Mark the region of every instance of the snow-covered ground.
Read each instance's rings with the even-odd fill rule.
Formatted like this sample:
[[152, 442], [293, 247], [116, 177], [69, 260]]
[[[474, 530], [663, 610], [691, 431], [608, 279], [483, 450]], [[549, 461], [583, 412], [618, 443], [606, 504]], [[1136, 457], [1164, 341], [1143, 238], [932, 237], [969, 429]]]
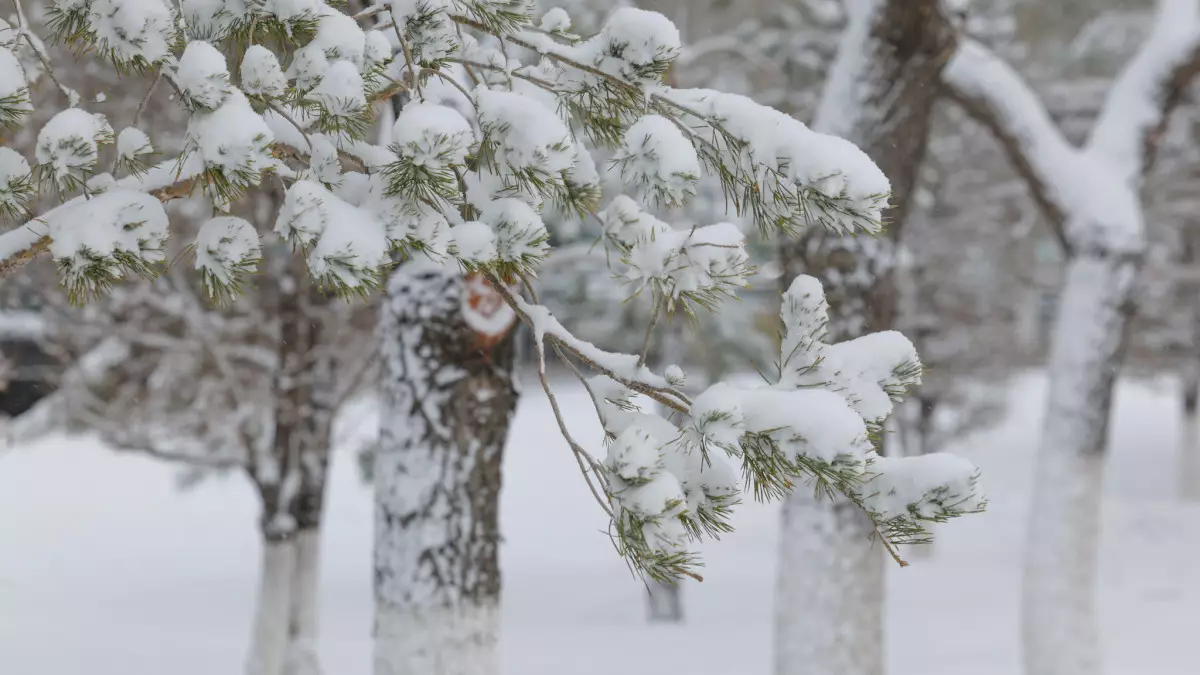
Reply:
[[[114, 453], [84, 439], [57, 438], [0, 452], [0, 674], [17, 675], [235, 675], [240, 672], [249, 632], [258, 561], [255, 496], [239, 475], [210, 479], [187, 491], [177, 489], [177, 470], [149, 459]], [[603, 524], [565, 447], [553, 430], [548, 407], [540, 392], [530, 391], [520, 407], [505, 466], [503, 571], [505, 587], [504, 662], [509, 675], [610, 675], [618, 652], [630, 675], [672, 672], [694, 675], [765, 675], [769, 670], [777, 509], [750, 504], [740, 508], [737, 533], [706, 548], [706, 582], [685, 587], [688, 622], [680, 628], [646, 625], [642, 592], [599, 531]], [[888, 659], [893, 675], [1016, 675], [1019, 671], [1017, 624], [1019, 565], [1043, 380], [1029, 375], [1013, 386], [1011, 415], [1000, 428], [964, 441], [959, 450], [981, 464], [992, 500], [989, 513], [943, 527], [935, 554], [889, 576]], [[1126, 382], [1119, 391], [1106, 499], [1101, 588], [1107, 675], [1179, 675], [1195, 673], [1192, 640], [1200, 623], [1200, 508], [1176, 498], [1177, 406], [1170, 387]], [[369, 674], [371, 494], [360, 482], [353, 458], [346, 452], [335, 465], [322, 562], [322, 656], [330, 675]], [[576, 389], [565, 393], [568, 414], [597, 431], [587, 399]]]

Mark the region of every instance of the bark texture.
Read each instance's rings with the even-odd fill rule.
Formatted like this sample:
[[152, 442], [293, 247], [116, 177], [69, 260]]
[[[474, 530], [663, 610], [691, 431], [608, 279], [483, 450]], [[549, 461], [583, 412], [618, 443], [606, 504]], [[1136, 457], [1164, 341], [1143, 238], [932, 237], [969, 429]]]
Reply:
[[374, 470], [376, 494], [374, 580], [376, 604], [374, 669], [375, 675], [492, 675], [498, 672], [498, 609], [500, 594], [498, 497], [501, 485], [501, 457], [517, 398], [512, 375], [512, 337], [481, 336], [470, 329], [463, 319], [463, 283], [457, 270], [422, 262], [409, 262], [392, 275], [380, 320], [382, 420], [381, 439]]
[[[784, 288], [799, 273], [814, 275], [823, 282], [830, 305], [830, 337], [837, 341], [892, 327], [898, 299], [892, 277], [896, 238], [907, 214], [919, 166], [924, 157], [931, 116], [941, 74], [954, 49], [955, 35], [937, 0], [862, 0], [854, 5], [813, 126], [819, 131], [840, 135], [858, 144], [882, 169], [893, 185], [888, 234], [880, 237], [840, 237], [812, 228], [800, 238], [781, 246]], [[775, 619], [775, 675], [880, 675], [884, 672], [883, 635], [884, 553], [869, 538], [874, 529], [868, 517], [847, 501], [822, 499], [802, 488], [788, 497], [783, 510]]]

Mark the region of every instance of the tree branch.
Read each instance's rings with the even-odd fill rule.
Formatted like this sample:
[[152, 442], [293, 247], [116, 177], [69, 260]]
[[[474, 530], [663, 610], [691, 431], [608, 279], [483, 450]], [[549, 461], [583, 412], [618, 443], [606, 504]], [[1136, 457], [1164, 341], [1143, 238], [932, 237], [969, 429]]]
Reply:
[[1067, 142], [1038, 97], [1020, 75], [980, 43], [964, 39], [943, 73], [943, 84], [949, 96], [971, 116], [988, 128], [1003, 147], [1011, 163], [1024, 180], [1042, 211], [1049, 217], [1056, 236], [1065, 249], [1067, 245], [1064, 223], [1070, 208], [1053, 187], [1056, 177], [1074, 174], [1079, 152]]
[[1135, 55], [1125, 66], [1109, 90], [1099, 116], [1089, 136], [1084, 153], [1122, 172], [1127, 183], [1135, 184], [1153, 164], [1158, 146], [1171, 112], [1179, 103], [1184, 90], [1200, 70], [1200, 4], [1195, 0], [1161, 0], [1152, 30]]

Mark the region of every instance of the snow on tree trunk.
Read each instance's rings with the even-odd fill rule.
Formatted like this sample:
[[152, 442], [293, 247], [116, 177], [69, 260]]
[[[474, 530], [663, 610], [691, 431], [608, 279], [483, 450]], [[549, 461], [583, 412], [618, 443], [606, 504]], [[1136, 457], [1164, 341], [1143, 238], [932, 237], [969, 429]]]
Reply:
[[647, 580], [648, 593], [647, 591], [648, 617], [651, 622], [666, 623], [682, 623], [684, 619], [684, 613], [680, 585], [651, 580]]
[[292, 579], [296, 563], [296, 548], [292, 540], [264, 538], [262, 545], [262, 558], [256, 614], [250, 653], [247, 665], [247, 675], [282, 675], [289, 636], [289, 613], [291, 598]]
[[780, 564], [775, 601], [775, 675], [807, 675], [884, 673], [884, 637], [882, 608], [884, 599], [884, 554], [879, 546], [871, 546], [872, 523], [861, 510], [844, 499], [832, 504], [827, 497], [818, 497], [810, 490], [800, 489], [785, 502], [780, 545]]
[[1113, 386], [1120, 364], [1138, 261], [1134, 256], [1082, 254], [1069, 258], [1050, 355], [1050, 382], [1042, 439], [1037, 458], [1033, 506], [1026, 554], [1023, 593], [1025, 661], [1027, 675], [1096, 675], [1100, 665], [1095, 587], [1100, 539], [1100, 501]]
[[[680, 583], [669, 583], [646, 579], [647, 589], [647, 604], [648, 618], [650, 622], [679, 623], [684, 622], [684, 609], [682, 595], [682, 587]], [[669, 324], [662, 332], [659, 357], [659, 371], [671, 365], [683, 366], [685, 357], [683, 325], [684, 319], [680, 315], [669, 318]], [[663, 415], [669, 414], [665, 407], [660, 405]]]
[[[858, 0], [848, 5], [849, 21], [828, 77], [814, 128], [839, 135], [858, 144], [880, 167], [892, 183], [889, 238], [827, 236], [814, 226], [800, 239], [781, 246], [785, 287], [799, 273], [821, 278], [831, 307], [830, 336], [836, 341], [891, 327], [897, 295], [891, 279], [896, 237], [906, 215], [917, 172], [924, 155], [932, 108], [939, 88], [940, 73], [952, 52], [955, 37], [936, 0]], [[883, 673], [883, 625], [884, 569], [880, 549], [872, 546], [870, 521], [844, 499], [818, 499], [806, 490], [798, 490], [788, 497], [783, 510], [775, 612], [775, 675], [809, 674], [876, 675]]]
[[1049, 361], [1050, 384], [1037, 463], [1023, 590], [1023, 643], [1026, 675], [1094, 675], [1100, 668], [1095, 592], [1103, 469], [1113, 386], [1120, 366], [1132, 291], [1146, 246], [1141, 186], [1171, 112], [1200, 67], [1200, 4], [1193, 0], [1160, 0], [1151, 33], [1115, 80], [1083, 148], [1068, 143], [1033, 90], [1010, 67], [978, 43], [964, 41], [946, 71], [945, 84], [955, 100], [994, 132], [1064, 245], [1066, 267]]
[[295, 558], [291, 581], [288, 627], [288, 644], [286, 650], [284, 675], [320, 675], [321, 671], [317, 654], [317, 646], [320, 532], [318, 528], [300, 529], [294, 540]]
[[512, 372], [511, 320], [502, 317], [508, 306], [491, 304], [476, 282], [467, 294], [457, 269], [416, 260], [403, 265], [391, 278], [380, 318], [382, 426], [374, 473], [376, 494], [374, 575], [376, 601], [374, 671], [376, 675], [494, 675], [499, 669], [497, 649], [500, 593], [498, 501], [503, 447], [517, 399]]

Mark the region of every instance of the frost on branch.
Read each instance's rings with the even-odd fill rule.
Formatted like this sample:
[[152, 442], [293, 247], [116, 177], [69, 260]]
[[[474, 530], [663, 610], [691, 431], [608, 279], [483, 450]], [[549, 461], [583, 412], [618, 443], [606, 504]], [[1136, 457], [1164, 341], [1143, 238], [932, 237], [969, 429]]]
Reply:
[[[727, 185], [727, 197], [750, 212], [758, 224], [770, 223], [787, 231], [815, 224], [841, 234], [857, 232], [877, 233], [881, 228], [881, 212], [887, 205], [890, 183], [875, 163], [853, 144], [841, 138], [815, 132], [796, 119], [739, 95], [699, 89], [673, 92], [673, 99], [700, 115], [708, 129], [699, 126], [696, 132], [714, 141], [700, 146], [702, 158], [709, 167], [717, 171]], [[749, 195], [728, 194], [731, 186], [741, 186], [753, 192]]]
[[481, 87], [473, 93], [483, 137], [479, 150], [483, 164], [500, 178], [506, 189], [540, 203], [541, 197], [548, 196], [562, 205], [571, 201], [565, 173], [575, 165], [579, 151], [567, 126], [555, 112], [536, 99], [519, 93], [485, 89]]

